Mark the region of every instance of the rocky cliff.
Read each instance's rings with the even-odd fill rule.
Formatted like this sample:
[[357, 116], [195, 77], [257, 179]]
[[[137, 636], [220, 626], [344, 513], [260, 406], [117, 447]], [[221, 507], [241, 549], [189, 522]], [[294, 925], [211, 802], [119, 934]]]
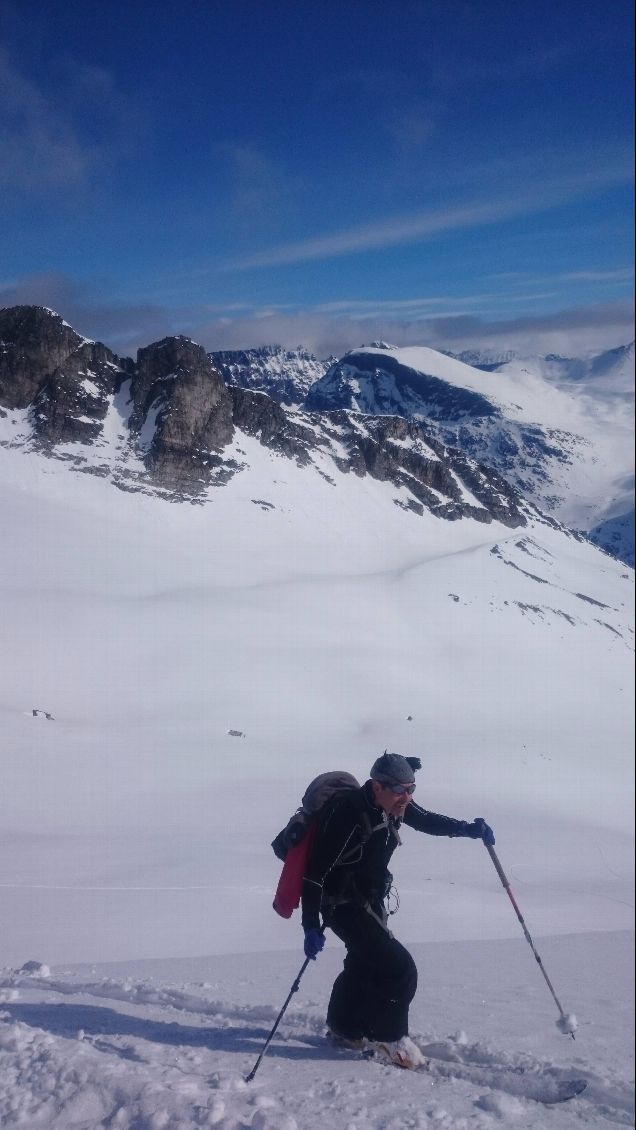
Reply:
[[0, 310], [0, 407], [11, 409], [28, 409], [35, 436], [43, 443], [55, 445], [74, 441], [89, 443], [99, 437], [111, 399], [123, 381], [133, 370], [132, 362], [118, 358], [106, 346], [82, 338], [61, 318], [51, 311], [37, 307], [17, 307]]

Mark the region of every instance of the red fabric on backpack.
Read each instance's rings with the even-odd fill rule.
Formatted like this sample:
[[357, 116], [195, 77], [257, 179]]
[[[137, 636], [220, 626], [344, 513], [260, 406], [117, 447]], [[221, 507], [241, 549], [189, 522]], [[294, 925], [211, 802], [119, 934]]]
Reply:
[[316, 824], [314, 823], [300, 842], [288, 851], [283, 866], [273, 903], [274, 910], [283, 918], [290, 918], [293, 912], [300, 905], [303, 878], [305, 873], [307, 862], [316, 833]]

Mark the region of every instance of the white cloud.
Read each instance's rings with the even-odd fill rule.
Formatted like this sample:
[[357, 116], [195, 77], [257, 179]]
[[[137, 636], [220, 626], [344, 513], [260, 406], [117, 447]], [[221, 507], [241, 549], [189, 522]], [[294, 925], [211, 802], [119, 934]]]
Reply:
[[499, 223], [522, 216], [541, 212], [584, 196], [592, 196], [614, 186], [628, 182], [632, 177], [631, 164], [622, 159], [598, 168], [593, 165], [579, 170], [545, 178], [536, 186], [510, 192], [497, 198], [492, 196], [452, 207], [433, 209], [388, 218], [365, 225], [359, 225], [335, 232], [281, 245], [232, 260], [222, 265], [219, 270], [249, 270], [326, 259], [399, 245], [419, 243], [444, 233]]
[[337, 355], [379, 338], [400, 346], [423, 345], [454, 351], [479, 347], [580, 356], [629, 343], [634, 337], [634, 312], [631, 300], [583, 305], [546, 314], [502, 317], [496, 295], [479, 295], [463, 297], [439, 296], [392, 301], [344, 300], [306, 308], [241, 303], [168, 306], [128, 302], [113, 297], [113, 284], [98, 280], [80, 285], [62, 274], [44, 274], [0, 287], [0, 305], [7, 306], [24, 303], [48, 306], [58, 311], [80, 334], [102, 341], [120, 355], [134, 355], [137, 349], [169, 335], [184, 333], [210, 350], [249, 348], [271, 343], [294, 349], [300, 343], [320, 357]]
[[207, 349], [238, 348], [277, 343], [292, 349], [300, 342], [320, 357], [338, 355], [373, 340], [383, 339], [398, 346], [421, 344], [457, 352], [471, 348], [513, 349], [525, 353], [559, 353], [564, 355], [581, 356], [628, 343], [633, 337], [633, 307], [630, 301], [558, 311], [551, 315], [496, 320], [459, 312], [411, 317], [407, 312], [401, 318], [392, 314], [360, 317], [351, 314], [339, 315], [318, 310], [290, 312], [273, 312], [269, 318], [243, 316], [221, 326], [216, 320], [200, 324], [193, 334]]

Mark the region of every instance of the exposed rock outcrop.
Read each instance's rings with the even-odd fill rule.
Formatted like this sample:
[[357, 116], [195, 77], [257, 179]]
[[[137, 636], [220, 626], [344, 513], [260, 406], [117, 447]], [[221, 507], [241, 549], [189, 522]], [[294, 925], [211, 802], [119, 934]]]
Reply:
[[35, 438], [49, 444], [74, 442], [90, 443], [98, 437], [112, 396], [132, 367], [131, 361], [121, 361], [106, 346], [82, 338], [57, 313], [41, 307], [21, 306], [0, 310], [0, 404], [9, 409], [30, 409]]
[[43, 308], [30, 306], [19, 306], [0, 310], [0, 404], [10, 408], [22, 409], [29, 406], [49, 375], [64, 364], [72, 353], [81, 345], [83, 340], [62, 318]]
[[213, 367], [205, 350], [185, 337], [171, 337], [139, 351], [136, 371], [131, 386], [133, 409], [130, 420], [131, 434], [136, 435], [147, 467], [153, 479], [160, 485], [176, 489], [202, 489], [221, 465], [221, 452], [233, 437], [232, 397], [220, 375]]
[[304, 465], [310, 461], [309, 451], [316, 441], [316, 434], [307, 424], [306, 418], [299, 415], [289, 415], [279, 404], [266, 394], [235, 387], [230, 390], [232, 395], [234, 408], [234, 423], [242, 431], [259, 439], [262, 444]]
[[331, 361], [318, 361], [313, 354], [299, 347], [295, 350], [286, 350], [279, 346], [265, 346], [257, 349], [212, 352], [210, 356], [213, 366], [218, 369], [227, 384], [242, 387], [249, 390], [264, 392], [275, 400], [285, 405], [301, 405], [313, 383], [321, 379], [329, 368]]
[[[511, 527], [526, 525], [526, 520], [519, 496], [502, 477], [475, 463], [458, 450], [447, 448], [432, 436], [424, 425], [393, 416], [383, 417], [364, 417], [348, 412], [333, 412], [312, 419], [323, 420], [324, 426], [335, 425], [339, 444], [347, 449], [347, 458], [335, 458], [339, 469], [391, 482], [407, 491], [418, 502], [420, 511], [425, 508], [437, 516], [452, 520], [468, 516], [485, 523], [496, 519]], [[419, 508], [407, 503], [412, 510]]]
[[99, 437], [112, 398], [127, 375], [127, 363], [119, 360], [104, 346], [98, 343], [83, 342], [68, 357], [43, 383], [33, 402], [31, 415], [36, 436], [50, 444], [77, 442], [89, 444]]

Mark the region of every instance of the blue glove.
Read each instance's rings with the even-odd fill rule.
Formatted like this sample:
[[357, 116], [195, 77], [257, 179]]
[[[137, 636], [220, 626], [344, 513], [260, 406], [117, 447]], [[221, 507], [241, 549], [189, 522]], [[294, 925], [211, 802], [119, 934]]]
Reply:
[[472, 838], [477, 839], [482, 839], [485, 845], [494, 846], [495, 842], [495, 837], [493, 831], [483, 818], [476, 818], [471, 824], [467, 825], [466, 834]]
[[324, 948], [325, 942], [325, 937], [321, 930], [313, 928], [305, 931], [304, 948], [305, 957], [314, 960], [318, 954]]

